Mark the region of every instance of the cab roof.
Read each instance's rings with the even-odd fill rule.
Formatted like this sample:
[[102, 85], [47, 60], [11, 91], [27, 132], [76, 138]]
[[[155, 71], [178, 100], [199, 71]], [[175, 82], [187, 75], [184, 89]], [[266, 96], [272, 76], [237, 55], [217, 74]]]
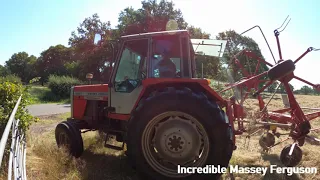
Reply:
[[143, 33], [128, 35], [122, 36], [121, 39], [125, 39], [138, 38], [149, 37], [165, 35], [171, 35], [184, 34], [188, 34], [188, 30], [173, 30], [171, 31], [165, 31], [153, 32]]

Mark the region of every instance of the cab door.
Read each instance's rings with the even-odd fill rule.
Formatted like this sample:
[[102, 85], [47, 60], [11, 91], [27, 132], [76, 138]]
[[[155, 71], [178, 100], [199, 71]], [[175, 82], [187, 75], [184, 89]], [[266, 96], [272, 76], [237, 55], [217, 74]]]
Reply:
[[118, 60], [115, 66], [115, 70], [111, 78], [111, 83], [109, 87], [109, 107], [114, 108], [115, 112], [113, 113], [122, 114], [130, 114], [143, 88], [142, 85], [142, 80], [147, 77], [147, 61], [149, 58], [149, 38], [140, 39], [126, 40], [123, 44], [120, 52], [118, 56]]

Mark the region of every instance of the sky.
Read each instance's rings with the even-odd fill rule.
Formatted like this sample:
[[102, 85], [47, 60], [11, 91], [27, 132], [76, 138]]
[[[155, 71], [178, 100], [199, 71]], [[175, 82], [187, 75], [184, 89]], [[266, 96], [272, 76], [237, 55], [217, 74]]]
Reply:
[[[282, 50], [283, 59], [290, 59], [294, 60], [297, 58], [310, 47], [320, 48], [320, 21], [319, 23], [320, 13], [318, 10], [320, 6], [320, 1], [314, 0], [234, 0], [173, 0], [175, 7], [181, 9], [185, 20], [189, 24], [201, 28], [206, 32], [210, 33], [212, 39], [220, 32], [227, 30], [232, 29], [240, 33], [258, 24], [263, 30], [269, 42], [276, 59], [279, 59], [275, 38], [273, 32], [276, 28], [280, 27], [287, 16], [290, 15], [291, 20], [285, 31], [281, 32], [279, 36]], [[15, 53], [23, 51], [36, 56], [39, 56], [41, 52], [53, 45], [62, 44], [68, 47], [68, 40], [71, 34], [85, 18], [97, 12], [102, 21], [111, 21], [112, 26], [116, 26], [118, 22], [118, 14], [125, 8], [131, 6], [136, 9], [141, 8], [141, 0], [48, 0], [14, 0], [8, 1], [0, 0], [0, 20], [1, 24], [0, 31], [0, 64], [4, 65], [7, 60]], [[297, 63], [295, 74], [316, 84], [320, 82], [320, 51], [315, 51], [310, 53], [303, 59]], [[263, 55], [269, 62], [274, 64], [272, 57], [262, 36], [257, 29], [244, 34], [254, 39], [258, 43]], [[291, 81], [295, 88], [299, 88], [304, 85], [298, 81]]]

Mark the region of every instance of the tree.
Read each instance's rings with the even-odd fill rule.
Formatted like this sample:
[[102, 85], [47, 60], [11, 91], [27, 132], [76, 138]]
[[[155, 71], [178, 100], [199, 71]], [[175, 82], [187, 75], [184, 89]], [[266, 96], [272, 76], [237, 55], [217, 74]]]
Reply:
[[6, 62], [6, 66], [11, 73], [16, 75], [21, 78], [21, 79], [23, 82], [27, 82], [35, 76], [34, 64], [36, 63], [36, 57], [32, 55], [30, 56], [25, 52], [20, 52], [12, 55], [10, 59], [7, 61]]
[[4, 66], [0, 65], [0, 76], [6, 76], [10, 74], [10, 72], [8, 68]]
[[200, 28], [192, 26], [189, 26], [187, 29], [192, 39], [210, 39], [211, 34], [205, 32]]
[[131, 7], [125, 8], [120, 14], [118, 20], [119, 24], [118, 26], [120, 34], [124, 35], [140, 33], [161, 31], [177, 29], [186, 29], [188, 24], [184, 20], [182, 13], [180, 9], [175, 9], [174, 4], [175, 3], [164, 0], [161, 0], [158, 4], [156, 0], [145, 0], [141, 2], [143, 7], [137, 10], [136, 10]]
[[63, 45], [55, 45], [57, 46], [52, 46], [50, 47], [46, 50], [42, 52], [36, 63], [36, 67], [38, 74], [36, 75], [41, 77], [41, 81], [42, 83], [46, 82], [50, 74], [59, 75], [66, 75], [67, 73], [66, 69], [64, 66], [65, 63], [69, 63], [71, 61], [72, 57], [72, 49], [68, 48]]
[[313, 89], [311, 87], [304, 85], [306, 86], [301, 87], [300, 92], [305, 95], [312, 94], [313, 93]]
[[[236, 64], [235, 64], [233, 60], [230, 64], [229, 62], [232, 57], [239, 52], [244, 49], [250, 50], [251, 51], [259, 57], [263, 59], [265, 59], [264, 58], [258, 45], [253, 39], [248, 37], [239, 35], [238, 33], [233, 30], [229, 30], [224, 32], [220, 32], [216, 38], [216, 39], [221, 40], [228, 40], [228, 43], [225, 51], [224, 58], [228, 61], [223, 63], [228, 64], [233, 71], [232, 75], [235, 81], [238, 81], [243, 75]], [[241, 62], [240, 63], [250, 74], [254, 74], [256, 67], [258, 61], [254, 59], [248, 58], [244, 55], [240, 55], [237, 59]], [[268, 68], [265, 64], [261, 63], [259, 68], [258, 70], [258, 74], [267, 70], [268, 70]], [[263, 78], [266, 79], [266, 77]]]
[[111, 58], [113, 54], [111, 46], [107, 43], [103, 43], [102, 47], [96, 47], [93, 43], [95, 34], [98, 33], [102, 35], [103, 42], [106, 42], [110, 40], [118, 38], [118, 32], [115, 30], [111, 30], [111, 26], [110, 22], [102, 22], [97, 14], [94, 14], [90, 17], [86, 18], [80, 25], [77, 29], [77, 33], [73, 31], [69, 40], [69, 44], [74, 51], [73, 59], [76, 60], [74, 64], [77, 64], [80, 79], [84, 79], [87, 73], [94, 73], [94, 80], [100, 80], [107, 81], [109, 77], [101, 78], [107, 68], [105, 67], [108, 62], [112, 60]]

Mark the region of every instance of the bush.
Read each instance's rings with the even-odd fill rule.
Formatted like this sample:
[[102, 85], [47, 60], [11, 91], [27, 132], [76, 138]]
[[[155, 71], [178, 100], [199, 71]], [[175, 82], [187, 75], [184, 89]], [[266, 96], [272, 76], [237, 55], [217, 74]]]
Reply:
[[[0, 135], [2, 135], [12, 112], [21, 94], [23, 96], [16, 112], [15, 119], [19, 119], [19, 131], [25, 133], [29, 126], [38, 119], [30, 115], [26, 109], [26, 105], [28, 105], [30, 101], [29, 102], [30, 97], [28, 93], [28, 87], [23, 87], [20, 78], [15, 76], [12, 75], [4, 77], [0, 77]], [[10, 132], [6, 145], [5, 149], [8, 150], [4, 152], [3, 162], [4, 166], [0, 168], [0, 179], [6, 176], [6, 172], [5, 170], [7, 167], [7, 163], [9, 159], [9, 153], [8, 149], [10, 148], [11, 140], [11, 134]]]
[[15, 119], [19, 119], [20, 120], [19, 125], [22, 131], [26, 131], [32, 122], [36, 121], [37, 119], [30, 115], [26, 109], [26, 106], [29, 104], [30, 100], [30, 96], [28, 92], [28, 87], [23, 87], [22, 83], [17, 83], [9, 82], [9, 80], [5, 81], [3, 81], [0, 85], [0, 127], [1, 135], [3, 131], [18, 99], [22, 94], [22, 98], [20, 104], [16, 113]]
[[67, 76], [62, 76], [50, 75], [49, 78], [49, 82], [48, 80], [49, 87], [53, 93], [57, 96], [61, 98], [65, 98], [70, 96], [70, 90], [72, 86], [79, 85], [83, 83], [79, 80], [75, 78]]
[[0, 83], [9, 82], [17, 84], [22, 84], [21, 78], [15, 75], [8, 75], [4, 77], [0, 77]]

